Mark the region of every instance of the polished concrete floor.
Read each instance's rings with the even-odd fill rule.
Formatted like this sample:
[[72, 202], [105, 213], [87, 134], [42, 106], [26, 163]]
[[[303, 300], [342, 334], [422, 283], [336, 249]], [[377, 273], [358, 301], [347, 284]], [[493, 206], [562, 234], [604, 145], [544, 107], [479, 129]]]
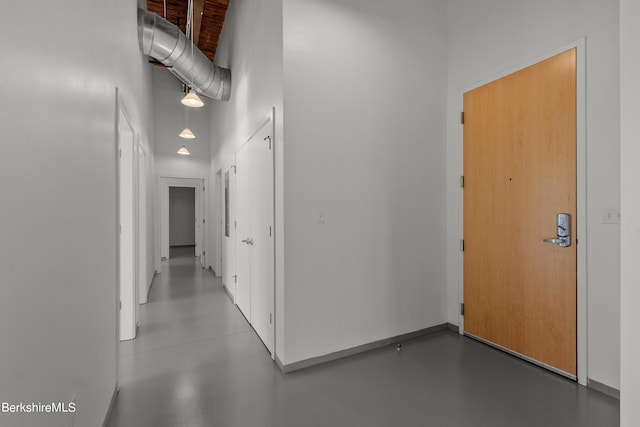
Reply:
[[148, 304], [142, 306], [139, 338], [121, 344], [120, 381], [121, 389], [114, 406], [108, 427], [374, 427], [378, 426], [491, 427], [612, 427], [620, 425], [618, 401], [452, 332], [444, 331], [422, 338], [404, 342], [401, 353], [392, 346], [288, 374], [282, 374], [271, 360], [262, 344], [210, 271], [201, 269], [193, 256], [181, 254], [163, 264], [163, 272], [154, 280]]

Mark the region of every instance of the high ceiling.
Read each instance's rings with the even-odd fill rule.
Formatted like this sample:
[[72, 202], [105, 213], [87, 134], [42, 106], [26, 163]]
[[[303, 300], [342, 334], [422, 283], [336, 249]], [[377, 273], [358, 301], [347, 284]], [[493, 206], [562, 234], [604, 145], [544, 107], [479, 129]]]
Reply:
[[[194, 40], [196, 45], [209, 59], [213, 61], [215, 56], [219, 37], [224, 21], [229, 2], [229, 0], [193, 0], [194, 20]], [[147, 0], [147, 9], [166, 19], [176, 25], [184, 32], [187, 21], [187, 0]]]

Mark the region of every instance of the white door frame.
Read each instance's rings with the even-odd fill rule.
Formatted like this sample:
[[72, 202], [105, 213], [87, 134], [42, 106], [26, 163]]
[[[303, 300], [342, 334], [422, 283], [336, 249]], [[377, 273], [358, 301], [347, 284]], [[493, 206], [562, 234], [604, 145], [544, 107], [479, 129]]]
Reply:
[[[463, 111], [463, 97], [465, 93], [571, 49], [575, 48], [577, 53], [576, 74], [576, 98], [577, 111], [576, 122], [577, 130], [576, 134], [577, 208], [577, 216], [576, 223], [577, 231], [576, 242], [580, 242], [577, 248], [577, 379], [579, 384], [586, 386], [588, 377], [587, 354], [588, 350], [587, 343], [587, 249], [588, 239], [586, 222], [587, 218], [586, 130], [586, 40], [583, 38], [549, 52], [491, 77], [461, 90], [458, 97], [459, 111]], [[464, 302], [464, 268], [463, 251], [458, 258], [458, 300], [460, 304]], [[464, 235], [463, 230], [464, 211], [463, 198], [463, 189], [460, 189], [458, 199], [458, 237], [462, 240]], [[459, 175], [463, 175], [463, 145], [464, 137], [462, 124], [460, 124], [458, 147], [459, 156], [458, 165]], [[464, 333], [464, 317], [460, 314], [458, 318], [460, 335]]]
[[[160, 214], [160, 252], [156, 263], [160, 264], [160, 260], [165, 259], [169, 259], [169, 187], [181, 187], [194, 188], [196, 192], [196, 222], [196, 242], [197, 252], [196, 254], [199, 258], [206, 249], [206, 237], [207, 225], [206, 220], [208, 213], [206, 208], [208, 199], [208, 178], [194, 178], [170, 177], [158, 176], [159, 185], [158, 210]], [[205, 219], [204, 223], [201, 221]]]
[[148, 278], [148, 271], [147, 267], [149, 256], [148, 257], [147, 234], [148, 199], [146, 154], [141, 142], [138, 140], [138, 198], [138, 258], [137, 256], [139, 291], [139, 304], [145, 304], [148, 300], [148, 292], [150, 288], [150, 281]]
[[214, 254], [215, 258], [212, 266], [216, 277], [222, 277], [222, 242], [224, 235], [223, 214], [222, 214], [224, 203], [224, 185], [222, 177], [222, 169], [219, 169], [215, 175], [215, 181], [213, 189], [213, 199], [214, 215], [213, 222]]
[[130, 120], [126, 109], [120, 97], [117, 94], [117, 125], [116, 129], [117, 139], [117, 193], [118, 204], [117, 219], [118, 278], [119, 298], [118, 302], [119, 310], [119, 340], [129, 340], [135, 338], [137, 325], [138, 303], [138, 280], [136, 256], [137, 237], [136, 222], [137, 211], [136, 176], [137, 169], [136, 154], [136, 134]]
[[[233, 299], [234, 304], [237, 304], [237, 291], [236, 287], [237, 281], [236, 273], [235, 238], [236, 233], [235, 222], [235, 210], [236, 206], [235, 193], [235, 176], [235, 166], [233, 163], [223, 170], [221, 188], [222, 186], [221, 195], [222, 216], [221, 239], [222, 237], [221, 250], [223, 255], [222, 264], [222, 282], [227, 291]], [[226, 220], [229, 219], [229, 237], [226, 236]], [[226, 208], [228, 203], [228, 219]], [[228, 200], [224, 199], [228, 196]]]

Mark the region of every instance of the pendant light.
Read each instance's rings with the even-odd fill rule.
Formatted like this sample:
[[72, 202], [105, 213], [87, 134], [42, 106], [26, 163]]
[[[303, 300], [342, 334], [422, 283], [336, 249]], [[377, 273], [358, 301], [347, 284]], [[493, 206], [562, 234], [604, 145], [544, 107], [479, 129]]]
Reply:
[[179, 134], [179, 138], [180, 137], [184, 139], [195, 139], [196, 137], [194, 133], [187, 127], [186, 128], [182, 130]]
[[183, 138], [184, 139], [195, 139], [196, 135], [189, 129], [188, 120], [188, 109], [185, 109], [186, 123], [186, 127], [179, 133], [179, 137]]
[[184, 146], [181, 146], [177, 152], [177, 154], [181, 155], [185, 155], [187, 156], [191, 154], [187, 148], [183, 145]]
[[[193, 71], [191, 77], [191, 86], [185, 96], [181, 99], [181, 103], [187, 107], [191, 107], [198, 108], [204, 106], [204, 102], [200, 98], [193, 89]], [[188, 3], [188, 14], [189, 22], [188, 20], [189, 30], [189, 39], [191, 42], [191, 56], [192, 62], [194, 56], [193, 15], [193, 1], [191, 0]]]
[[193, 107], [197, 108], [205, 105], [201, 99], [192, 88], [190, 88], [186, 95], [181, 99], [181, 103], [186, 106], [189, 107]]

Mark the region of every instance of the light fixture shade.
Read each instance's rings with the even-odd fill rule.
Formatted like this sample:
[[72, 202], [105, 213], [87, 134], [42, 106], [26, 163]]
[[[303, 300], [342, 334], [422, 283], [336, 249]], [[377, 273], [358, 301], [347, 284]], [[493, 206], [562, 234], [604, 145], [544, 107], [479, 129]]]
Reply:
[[196, 137], [196, 136], [187, 126], [186, 128], [182, 130], [179, 134], [179, 138], [180, 137], [184, 139], [195, 139]]
[[184, 155], [189, 155], [191, 154], [187, 148], [183, 145], [182, 148], [181, 146], [177, 152], [177, 154]]
[[191, 89], [190, 89], [186, 95], [181, 99], [181, 103], [186, 106], [191, 107], [200, 107], [204, 106], [204, 103], [198, 95]]

